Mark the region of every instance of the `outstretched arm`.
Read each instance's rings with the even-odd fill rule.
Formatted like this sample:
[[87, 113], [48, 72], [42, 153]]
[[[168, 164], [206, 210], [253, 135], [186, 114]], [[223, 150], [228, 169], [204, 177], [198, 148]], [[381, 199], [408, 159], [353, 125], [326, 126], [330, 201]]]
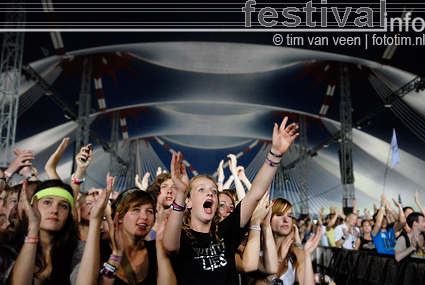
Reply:
[[[77, 168], [71, 179], [71, 181], [70, 185], [73, 190], [74, 201], [75, 200], [76, 202], [80, 189], [81, 185], [82, 184], [85, 178], [84, 177], [85, 173], [91, 162], [93, 157], [93, 151], [91, 147], [91, 143], [90, 145], [89, 143], [90, 147], [86, 146], [81, 148], [79, 153], [75, 158]], [[76, 203], [74, 203], [74, 208], [72, 209], [72, 213], [75, 221], [77, 221], [78, 214], [77, 212]], [[87, 150], [90, 153], [86, 153]]]
[[88, 234], [87, 239], [75, 284], [96, 284], [100, 269], [100, 230], [105, 209], [107, 205], [109, 196], [112, 192], [112, 187], [115, 179], [108, 176], [107, 179], [107, 186], [106, 191], [102, 191], [98, 199], [91, 210], [90, 215], [89, 231]]
[[218, 190], [219, 192], [223, 191], [223, 185], [225, 176], [224, 175], [223, 165], [224, 161], [222, 160], [221, 160], [217, 169], [218, 176], [217, 179], [217, 184]]
[[315, 284], [314, 277], [314, 275], [312, 263], [312, 255], [314, 251], [317, 247], [319, 245], [322, 233], [322, 227], [319, 227], [316, 234], [313, 233], [306, 243], [304, 247], [304, 275], [303, 282], [300, 282], [300, 284], [307, 285], [311, 285]]
[[395, 232], [396, 232], [402, 229], [406, 223], [406, 218], [402, 207], [397, 201], [393, 199], [394, 204], [398, 207], [399, 211], [398, 219], [395, 223], [393, 227]]
[[[236, 264], [238, 272], [251, 272], [256, 271], [259, 267], [259, 259], [261, 248], [261, 233], [262, 229], [261, 225], [265, 217], [267, 217], [270, 209], [270, 205], [267, 207], [269, 196], [267, 192], [260, 201], [257, 206], [253, 214], [250, 225], [248, 239], [245, 247], [243, 251], [242, 255], [236, 254]], [[276, 248], [274, 254], [276, 254]], [[267, 224], [270, 225], [270, 222]], [[274, 238], [273, 241], [274, 244]]]
[[70, 139], [71, 138], [67, 137], [63, 139], [61, 143], [56, 150], [50, 157], [45, 166], [46, 175], [47, 175], [49, 179], [61, 179], [59, 175], [58, 174], [56, 169], [59, 162], [69, 143]]
[[381, 228], [383, 218], [385, 211], [386, 197], [385, 195], [381, 195], [381, 206], [376, 217], [375, 225], [374, 226], [372, 232], [372, 237], [375, 237], [379, 232]]
[[228, 157], [230, 158], [229, 163], [229, 168], [234, 178], [234, 180], [236, 191], [238, 198], [239, 202], [240, 201], [246, 196], [244, 188], [238, 176], [237, 169], [237, 163], [236, 156], [232, 154], [229, 154]]
[[419, 200], [419, 196], [418, 191], [416, 191], [415, 196], [415, 202], [418, 206], [421, 212], [421, 213], [425, 215], [425, 210], [421, 204]]
[[[181, 230], [182, 229], [183, 211], [172, 210], [169, 216], [168, 221], [165, 227], [163, 238], [163, 243], [164, 247], [168, 254], [177, 254], [180, 248]], [[189, 189], [189, 179], [187, 174], [185, 165], [183, 163], [183, 156], [179, 151], [178, 154], [173, 154], [171, 164], [171, 176], [174, 183], [177, 189], [175, 203], [181, 206], [185, 205], [185, 200], [187, 196]]]
[[32, 207], [28, 201], [27, 192], [28, 183], [25, 179], [23, 182], [22, 192], [20, 196], [20, 204], [25, 213], [28, 218], [28, 228], [27, 237], [33, 240], [27, 240], [23, 245], [13, 268], [12, 275], [11, 284], [33, 284], [34, 279], [36, 255], [37, 251], [37, 245], [39, 236], [41, 216], [40, 212], [38, 210], [38, 200], [35, 195]]
[[281, 159], [283, 155], [298, 136], [297, 129], [298, 131], [298, 126], [294, 123], [286, 126], [289, 117], [285, 117], [279, 127], [277, 124], [274, 125], [272, 143], [272, 147], [262, 167], [254, 179], [251, 189], [246, 196], [241, 202], [241, 213], [240, 226], [244, 227], [252, 214], [257, 204], [269, 187], [275, 175]]
[[9, 166], [7, 170], [4, 171], [5, 178], [6, 178], [4, 182], [9, 183], [12, 178], [15, 174], [19, 173], [19, 175], [26, 175], [22, 173], [21, 174], [21, 170], [25, 168], [26, 170], [30, 172], [26, 173], [29, 175], [31, 174], [31, 164], [32, 166], [31, 160], [35, 159], [34, 155], [32, 151], [33, 150], [24, 150], [22, 151], [18, 149], [14, 149], [14, 154], [17, 156], [10, 166]]
[[237, 167], [238, 176], [241, 181], [245, 184], [245, 186], [248, 190], [248, 191], [250, 190], [252, 185], [251, 183], [247, 177], [245, 173], [245, 170], [243, 166], [238, 166], [240, 167]]

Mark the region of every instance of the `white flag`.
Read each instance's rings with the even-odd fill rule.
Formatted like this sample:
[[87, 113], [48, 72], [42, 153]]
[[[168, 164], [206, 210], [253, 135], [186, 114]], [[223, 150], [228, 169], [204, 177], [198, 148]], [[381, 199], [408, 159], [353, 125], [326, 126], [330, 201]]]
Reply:
[[393, 168], [396, 164], [400, 163], [399, 153], [398, 150], [398, 146], [395, 129], [393, 129], [393, 134], [391, 142], [392, 157], [391, 158], [391, 168]]

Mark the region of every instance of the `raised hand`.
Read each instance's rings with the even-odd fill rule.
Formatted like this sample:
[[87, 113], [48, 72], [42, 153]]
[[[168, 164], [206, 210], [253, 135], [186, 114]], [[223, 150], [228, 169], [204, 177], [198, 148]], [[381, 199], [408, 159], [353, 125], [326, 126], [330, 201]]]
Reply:
[[396, 207], [401, 208], [401, 206], [394, 198], [392, 199]]
[[226, 157], [230, 158], [229, 163], [229, 169], [234, 176], [235, 176], [236, 172], [237, 164], [237, 160], [235, 155], [234, 154], [230, 154]]
[[17, 156], [10, 166], [9, 166], [7, 170], [12, 174], [18, 173], [21, 169], [25, 167], [29, 167], [32, 165], [31, 160], [35, 159], [32, 150], [25, 150], [21, 151], [20, 149], [15, 149], [14, 152]]
[[156, 176], [157, 176], [163, 173], [167, 173], [167, 171], [166, 170], [162, 170], [161, 167], [158, 167], [156, 174]]
[[417, 190], [415, 193], [415, 203], [417, 204], [421, 203], [419, 201], [419, 195]]
[[[83, 146], [80, 150], [79, 155], [78, 153], [75, 159], [76, 159], [77, 169], [79, 169], [86, 170], [90, 164], [92, 160], [93, 156], [93, 149], [88, 147], [89, 146]], [[82, 159], [86, 160], [85, 162], [81, 160]], [[85, 152], [88, 151], [89, 151], [89, 153]], [[90, 144], [89, 144], [90, 146], [92, 145]]]
[[108, 203], [108, 199], [113, 190], [112, 186], [115, 178], [108, 177], [107, 182], [107, 186], [105, 190], [101, 193], [95, 203], [90, 212], [90, 220], [97, 220], [101, 221], [104, 215], [104, 212], [106, 207]]
[[183, 157], [181, 153], [179, 151], [177, 155], [173, 153], [172, 155], [171, 168], [171, 176], [173, 181], [177, 188], [177, 190], [182, 192], [187, 193], [187, 192], [189, 188], [189, 178], [187, 174], [185, 165], [183, 163]]
[[288, 253], [289, 249], [293, 242], [294, 232], [292, 232], [287, 236], [286, 236], [284, 240], [279, 249], [278, 254], [278, 259], [279, 263], [283, 262], [285, 259]]
[[267, 214], [266, 215], [261, 223], [261, 227], [263, 228], [267, 228], [270, 227], [271, 218], [272, 212], [272, 207], [274, 203], [273, 201], [269, 201], [269, 202], [266, 209], [267, 210]]
[[267, 214], [270, 207], [268, 206], [269, 202], [269, 192], [267, 191], [262, 198], [258, 203], [252, 215], [251, 224], [258, 225], [260, 225], [264, 219]]
[[312, 254], [319, 244], [321, 239], [323, 227], [318, 227], [316, 234], [313, 233], [308, 240], [304, 246], [304, 254], [307, 255], [311, 256]]
[[59, 162], [69, 143], [70, 139], [69, 137], [65, 137], [54, 153], [52, 154], [46, 163], [45, 168], [47, 176], [51, 179], [60, 179], [60, 178], [56, 171], [57, 166]]
[[137, 173], [135, 179], [135, 183], [136, 187], [137, 187], [141, 190], [146, 191], [149, 185], [149, 181], [150, 173], [148, 172], [146, 172], [143, 177], [142, 181], [140, 183], [139, 176]]
[[386, 197], [383, 193], [381, 196], [381, 206], [385, 206], [386, 204]]
[[221, 191], [223, 190], [224, 177], [224, 173], [223, 166], [224, 160], [221, 160], [217, 169], [217, 175], [218, 173], [217, 180], [218, 178], [217, 182], [218, 190]]
[[283, 155], [287, 151], [290, 146], [299, 135], [299, 133], [297, 133], [298, 127], [295, 123], [289, 124], [291, 125], [286, 126], [287, 120], [288, 122], [288, 117], [285, 117], [281, 123], [280, 127], [275, 123], [273, 131], [272, 147], [271, 151], [277, 155]]
[[114, 226], [111, 228], [110, 226], [110, 231], [112, 247], [112, 254], [120, 256], [122, 256], [124, 251], [124, 244], [123, 240], [122, 229], [123, 225], [122, 222], [119, 222], [119, 213], [116, 213], [114, 219]]
[[31, 206], [28, 200], [27, 194], [27, 190], [28, 184], [27, 180], [23, 180], [22, 185], [22, 190], [19, 203], [20, 203], [20, 207], [24, 212], [28, 219], [28, 228], [38, 232], [40, 225], [41, 219], [41, 215], [38, 209], [38, 200], [37, 196], [33, 196], [33, 203]]

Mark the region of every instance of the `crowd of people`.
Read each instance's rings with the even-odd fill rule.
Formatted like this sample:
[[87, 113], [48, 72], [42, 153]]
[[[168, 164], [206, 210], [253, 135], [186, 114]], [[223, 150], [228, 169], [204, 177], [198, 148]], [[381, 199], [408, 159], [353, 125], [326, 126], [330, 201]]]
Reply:
[[[151, 183], [147, 172], [141, 180], [136, 175], [135, 186], [118, 194], [114, 189], [115, 178], [106, 174], [106, 189], [92, 188], [84, 193], [79, 192], [86, 171], [93, 159], [92, 146], [83, 147], [75, 159], [76, 169], [69, 184], [62, 181], [55, 170], [69, 142], [69, 138], [64, 139], [45, 165], [48, 180], [39, 182], [36, 170], [30, 166], [35, 157], [31, 150], [14, 150], [16, 158], [8, 168], [0, 173], [0, 284], [295, 284], [336, 284], [330, 276], [314, 273], [312, 255], [318, 245], [340, 247], [351, 250], [366, 250], [395, 255], [397, 262], [408, 256], [423, 257], [425, 223], [423, 209], [416, 194], [416, 202], [423, 213], [416, 213], [409, 207], [404, 208], [394, 200], [398, 213], [391, 208], [391, 204], [383, 194], [380, 206], [372, 216], [366, 209], [362, 219], [356, 207], [346, 216], [333, 205], [325, 217], [323, 208], [315, 222], [310, 215], [297, 218], [290, 201], [283, 198], [270, 199], [268, 191], [282, 157], [298, 136], [296, 123], [288, 124], [286, 117], [281, 124], [273, 127], [272, 145], [263, 165], [251, 183], [234, 155], [229, 155], [229, 166], [232, 176], [225, 181], [222, 161], [218, 167], [218, 180], [209, 175], [198, 175], [189, 180], [181, 152], [172, 155], [170, 174], [159, 169]], [[20, 184], [9, 185], [14, 174], [22, 177]], [[236, 188], [229, 189], [233, 182]]]

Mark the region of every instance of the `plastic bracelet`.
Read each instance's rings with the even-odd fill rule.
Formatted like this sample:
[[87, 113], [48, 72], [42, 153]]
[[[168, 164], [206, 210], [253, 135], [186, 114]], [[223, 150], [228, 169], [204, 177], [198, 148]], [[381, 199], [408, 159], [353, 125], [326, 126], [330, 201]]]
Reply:
[[78, 185], [83, 183], [85, 181], [85, 177], [81, 178], [83, 179], [74, 178], [74, 174], [76, 173], [72, 174], [71, 178], [73, 183]]
[[327, 282], [327, 284], [330, 284], [328, 285], [332, 284], [333, 280], [330, 276], [329, 279]]
[[251, 230], [254, 230], [261, 231], [261, 227], [256, 225], [252, 225], [248, 228]]
[[283, 153], [282, 155], [278, 155], [274, 154], [270, 149], [269, 153], [273, 156], [277, 158], [279, 158], [283, 157]]
[[121, 262], [122, 260], [122, 256], [118, 256], [114, 255], [111, 254], [109, 259], [113, 260], [114, 261]]
[[280, 163], [277, 163], [270, 160], [266, 157], [265, 162], [267, 164], [271, 166], [272, 167], [278, 167]]
[[170, 206], [171, 209], [178, 212], [182, 212], [186, 210], [186, 206], [181, 206], [176, 203], [175, 200], [174, 200], [172, 204]]
[[114, 266], [105, 261], [104, 266], [100, 271], [101, 275], [106, 278], [111, 279], [115, 278], [116, 274], [116, 272], [119, 270]]
[[385, 210], [385, 206], [381, 206], [380, 208]]
[[37, 244], [39, 240], [39, 238], [33, 238], [25, 236], [24, 241], [26, 243], [33, 244]]
[[4, 173], [6, 176], [7, 177], [11, 177], [9, 178], [13, 177], [13, 174], [6, 170], [5, 169]]

